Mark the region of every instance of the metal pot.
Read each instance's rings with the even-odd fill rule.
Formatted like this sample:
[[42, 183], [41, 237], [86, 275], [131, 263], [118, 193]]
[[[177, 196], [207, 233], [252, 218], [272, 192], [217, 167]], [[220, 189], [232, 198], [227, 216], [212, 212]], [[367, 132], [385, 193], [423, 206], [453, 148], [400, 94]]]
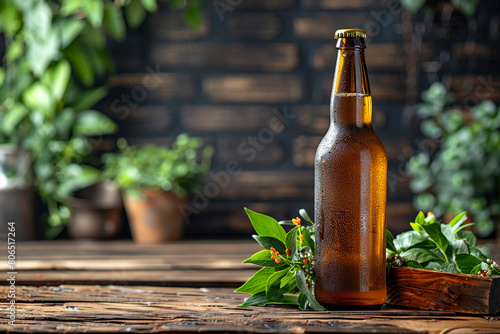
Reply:
[[68, 230], [71, 237], [75, 239], [107, 239], [115, 237], [119, 231], [121, 224], [121, 211], [123, 207], [120, 190], [114, 182], [110, 181], [103, 181], [78, 191], [66, 201], [70, 207], [72, 212]]
[[13, 145], [0, 145], [0, 221], [2, 240], [6, 242], [8, 222], [15, 222], [15, 240], [25, 240], [36, 239], [39, 233], [35, 219], [38, 219], [38, 202], [35, 189], [32, 182], [31, 167], [31, 157], [29, 152]]

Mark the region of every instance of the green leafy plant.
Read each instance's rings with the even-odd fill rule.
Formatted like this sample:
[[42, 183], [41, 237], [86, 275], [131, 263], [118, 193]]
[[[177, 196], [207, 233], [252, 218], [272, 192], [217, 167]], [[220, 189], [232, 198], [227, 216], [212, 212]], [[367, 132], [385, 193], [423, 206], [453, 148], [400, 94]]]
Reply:
[[432, 211], [438, 216], [449, 214], [454, 215], [465, 209], [469, 212], [477, 223], [475, 227], [478, 233], [483, 236], [490, 234], [500, 213], [500, 171], [497, 166], [500, 159], [500, 110], [492, 101], [484, 101], [469, 110], [460, 109], [450, 106], [454, 101], [453, 97], [441, 83], [435, 83], [427, 90], [422, 93], [423, 102], [417, 106], [417, 112], [422, 121], [420, 128], [423, 135], [435, 143], [436, 150], [419, 152], [410, 158], [406, 167], [411, 178], [410, 188], [415, 193], [414, 204], [418, 210]]
[[[479, 0], [449, 0], [452, 4], [458, 8], [464, 15], [468, 16], [472, 16], [476, 12], [478, 4], [479, 4]], [[425, 4], [427, 0], [401, 0], [402, 6], [408, 10], [413, 13], [421, 9]]]
[[[185, 134], [180, 134], [176, 139], [171, 148], [157, 146], [150, 144], [139, 146], [129, 146], [124, 138], [116, 141], [121, 153], [108, 153], [103, 156], [105, 177], [114, 181], [129, 194], [140, 196], [140, 189], [155, 189], [173, 192], [180, 196], [185, 196], [194, 190], [198, 183], [198, 179], [209, 171], [213, 150], [212, 146], [206, 146], [202, 149], [202, 141], [198, 138], [192, 138]], [[197, 158], [201, 152], [201, 159]]]
[[[298, 305], [301, 309], [305, 309], [309, 306], [315, 310], [325, 310], [314, 298], [312, 291], [314, 284], [314, 252], [315, 248], [314, 235], [314, 224], [305, 211], [301, 209], [300, 214], [310, 225], [306, 226], [302, 225], [300, 217], [289, 221], [283, 221], [279, 223], [273, 218], [244, 208], [257, 234], [252, 237], [265, 248], [243, 262], [255, 264], [264, 267], [235, 291], [252, 294], [241, 306], [250, 306], [272, 304], [279, 304]], [[280, 224], [294, 226], [287, 234]]]
[[[0, 32], [3, 44], [0, 49], [3, 56], [0, 71], [0, 143], [13, 144], [30, 152], [33, 159], [32, 171], [37, 189], [46, 206], [48, 213], [46, 236], [50, 238], [58, 234], [71, 213], [63, 203], [64, 198], [75, 190], [96, 182], [100, 176], [96, 160], [92, 155], [93, 138], [116, 132], [117, 127], [107, 116], [92, 108], [108, 93], [106, 87], [96, 87], [97, 83], [102, 82], [106, 75], [114, 70], [113, 62], [106, 48], [107, 39], [124, 40], [126, 33], [126, 21], [133, 28], [140, 25], [148, 12], [157, 11], [157, 0], [0, 0]], [[201, 8], [203, 1], [189, 1], [177, 2], [171, 6], [184, 12], [187, 20], [195, 27], [201, 22]]]
[[421, 211], [414, 221], [410, 223], [412, 230], [399, 234], [395, 239], [389, 230], [387, 233], [387, 260], [388, 266], [399, 266], [440, 271], [444, 272], [488, 276], [500, 274], [500, 270], [497, 263], [486, 257], [476, 245], [476, 238], [473, 232], [465, 229], [474, 223], [463, 224], [467, 221], [466, 211], [455, 216], [447, 225], [437, 221], [434, 215], [430, 213], [426, 218]]
[[[49, 0], [0, 0], [0, 30], [4, 43], [4, 55], [0, 73], [0, 142], [12, 144], [29, 151], [33, 159], [32, 171], [37, 189], [46, 206], [48, 217], [47, 237], [53, 237], [59, 233], [70, 214], [69, 210], [62, 202], [72, 191], [95, 182], [99, 179], [99, 170], [93, 165], [91, 136], [101, 136], [115, 132], [117, 127], [109, 118], [92, 107], [108, 93], [105, 87], [95, 87], [96, 80], [113, 70], [113, 63], [106, 49], [106, 37], [122, 40], [125, 35], [125, 25], [121, 9], [140, 1], [68, 0], [57, 1]], [[156, 10], [156, 0], [140, 0], [141, 4], [150, 11]]]
[[[305, 210], [301, 209], [299, 213], [307, 223], [303, 224], [301, 218], [278, 222], [274, 218], [244, 208], [257, 234], [252, 237], [265, 248], [242, 262], [263, 267], [234, 292], [252, 294], [239, 306], [262, 306], [270, 304], [280, 304], [297, 306], [301, 309], [326, 310], [316, 299], [313, 294], [315, 281], [314, 266], [315, 242], [315, 225]], [[445, 272], [489, 276], [500, 274], [499, 265], [481, 252], [476, 246], [476, 238], [472, 232], [464, 229], [473, 224], [463, 224], [467, 219], [466, 212], [459, 213], [449, 224], [441, 224], [432, 213], [426, 218], [421, 211], [413, 222], [409, 223], [413, 230], [399, 234], [396, 238], [387, 230], [386, 266], [388, 271], [394, 266], [433, 270]], [[290, 225], [294, 227], [287, 233], [281, 225]]]

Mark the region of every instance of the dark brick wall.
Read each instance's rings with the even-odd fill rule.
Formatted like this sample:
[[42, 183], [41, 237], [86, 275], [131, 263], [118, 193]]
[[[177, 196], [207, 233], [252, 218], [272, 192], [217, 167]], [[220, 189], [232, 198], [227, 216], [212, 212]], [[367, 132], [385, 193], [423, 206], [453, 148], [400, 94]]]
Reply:
[[[187, 237], [203, 237], [247, 235], [253, 231], [242, 210], [245, 206], [283, 219], [293, 217], [302, 206], [313, 213], [313, 168], [314, 152], [329, 123], [329, 101], [336, 55], [333, 37], [335, 30], [348, 27], [365, 28], [370, 36], [366, 55], [374, 104], [374, 126], [385, 145], [389, 160], [388, 225], [395, 231], [401, 230], [414, 215], [408, 181], [400, 169], [418, 145], [417, 122], [405, 106], [416, 99], [422, 86], [426, 86], [439, 71], [444, 62], [455, 75], [444, 77], [463, 100], [483, 81], [499, 82], [498, 67], [499, 4], [495, 1], [482, 1], [475, 23], [474, 45], [465, 42], [471, 31], [463, 17], [455, 11], [450, 22], [457, 32], [455, 37], [448, 39], [451, 27], [438, 24], [424, 34], [421, 45], [414, 46], [412, 18], [400, 9], [398, 0], [214, 0], [208, 0], [200, 31], [191, 30], [180, 15], [169, 11], [167, 1], [160, 1], [160, 11], [148, 17], [139, 30], [129, 32], [126, 43], [115, 43], [111, 45], [118, 72], [108, 80], [113, 94], [99, 106], [121, 126], [119, 136], [126, 137], [130, 143], [147, 143], [168, 144], [182, 131], [201, 137], [216, 150], [212, 171], [193, 198]], [[114, 150], [114, 138], [106, 138], [98, 148], [103, 151]], [[420, 49], [416, 72], [411, 66], [412, 46]], [[491, 90], [488, 97], [500, 101], [499, 88]], [[413, 74], [418, 80], [417, 86], [409, 86]], [[452, 52], [447, 58], [443, 50]]]

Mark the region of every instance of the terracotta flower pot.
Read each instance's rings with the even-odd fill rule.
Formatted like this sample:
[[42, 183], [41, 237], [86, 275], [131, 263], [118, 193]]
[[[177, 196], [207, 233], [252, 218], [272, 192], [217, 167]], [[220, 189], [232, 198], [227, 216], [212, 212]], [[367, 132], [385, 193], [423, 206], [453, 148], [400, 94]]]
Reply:
[[183, 238], [185, 224], [183, 210], [183, 205], [187, 200], [178, 196], [173, 193], [156, 190], [146, 189], [141, 191], [142, 198], [126, 195], [125, 198], [125, 206], [129, 221], [134, 242], [139, 243], [158, 243], [179, 240]]
[[68, 228], [70, 236], [75, 239], [107, 239], [115, 237], [119, 231], [121, 223], [121, 211], [123, 207], [120, 190], [114, 182], [110, 181], [103, 181], [90, 186], [76, 192], [73, 197], [67, 198], [67, 203], [70, 207], [72, 212], [70, 222]]

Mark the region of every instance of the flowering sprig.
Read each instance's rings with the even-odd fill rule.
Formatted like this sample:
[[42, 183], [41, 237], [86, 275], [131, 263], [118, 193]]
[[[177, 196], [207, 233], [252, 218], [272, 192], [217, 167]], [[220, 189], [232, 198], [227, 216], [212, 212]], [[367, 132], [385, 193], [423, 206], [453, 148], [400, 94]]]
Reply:
[[[252, 294], [241, 306], [251, 306], [273, 304], [284, 304], [297, 305], [302, 309], [309, 307], [315, 310], [325, 310], [314, 298], [313, 289], [315, 280], [314, 271], [314, 224], [304, 209], [298, 212], [307, 223], [307, 226], [302, 223], [302, 218], [296, 217], [289, 221], [278, 222], [271, 217], [245, 209], [248, 216], [257, 234], [252, 237], [265, 248], [243, 262], [259, 265], [263, 267], [252, 277], [235, 291]], [[289, 231], [285, 233], [284, 225], [294, 226]]]

